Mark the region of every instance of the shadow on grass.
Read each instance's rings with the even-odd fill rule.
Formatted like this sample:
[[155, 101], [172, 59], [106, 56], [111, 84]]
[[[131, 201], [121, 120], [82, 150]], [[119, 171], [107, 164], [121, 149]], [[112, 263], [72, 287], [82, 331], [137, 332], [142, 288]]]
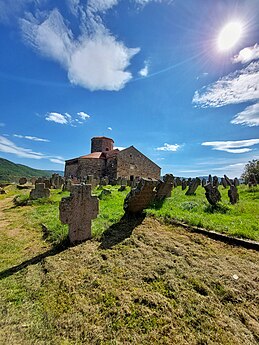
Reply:
[[65, 250], [70, 246], [68, 239], [67, 239], [62, 242], [56, 246], [45, 252], [25, 261], [18, 265], [12, 267], [1, 272], [0, 273], [0, 279], [2, 279], [10, 276], [31, 265], [37, 264], [47, 257], [53, 256], [60, 253]]
[[205, 207], [204, 212], [209, 213], [218, 213], [225, 214], [230, 210], [229, 206], [221, 204], [218, 204], [214, 205], [209, 205]]
[[130, 214], [129, 215], [125, 214], [120, 220], [118, 223], [114, 224], [106, 230], [103, 234], [101, 238], [101, 243], [99, 247], [99, 249], [107, 249], [111, 248], [115, 245], [118, 244], [128, 237], [130, 237], [134, 229], [135, 228], [142, 223], [146, 215], [144, 214], [140, 214], [136, 215]]

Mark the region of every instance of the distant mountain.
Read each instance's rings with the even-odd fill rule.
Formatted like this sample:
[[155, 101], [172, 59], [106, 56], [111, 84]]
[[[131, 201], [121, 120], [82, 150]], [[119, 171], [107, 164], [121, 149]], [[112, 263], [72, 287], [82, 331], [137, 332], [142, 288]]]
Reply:
[[29, 178], [34, 177], [40, 177], [44, 176], [49, 177], [54, 173], [58, 173], [63, 176], [64, 172], [62, 171], [46, 170], [42, 170], [34, 169], [24, 165], [20, 164], [16, 164], [8, 160], [1, 158], [0, 159], [0, 181], [17, 182], [18, 182], [19, 178], [21, 177], [25, 177]]

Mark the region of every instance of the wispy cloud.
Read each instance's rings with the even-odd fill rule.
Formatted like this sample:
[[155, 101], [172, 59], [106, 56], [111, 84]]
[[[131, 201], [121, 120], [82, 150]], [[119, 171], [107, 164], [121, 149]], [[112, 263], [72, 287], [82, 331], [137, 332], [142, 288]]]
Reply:
[[120, 150], [120, 151], [125, 149], [125, 147], [124, 147], [117, 146], [113, 148], [116, 149]]
[[89, 0], [88, 3], [88, 9], [93, 12], [102, 12], [106, 11], [111, 8], [118, 4], [119, 0]]
[[51, 112], [47, 113], [45, 118], [48, 122], [49, 121], [61, 124], [69, 124], [71, 121], [71, 115], [67, 113], [63, 114], [55, 112]]
[[112, 131], [112, 128], [110, 127], [106, 128], [111, 131]]
[[16, 155], [17, 156], [22, 158], [37, 159], [47, 159], [54, 163], [63, 164], [64, 160], [62, 157], [58, 156], [53, 156], [45, 154], [40, 152], [36, 152], [30, 149], [31, 148], [26, 148], [18, 146], [13, 142], [5, 137], [1, 136], [0, 137], [0, 152], [2, 152]]
[[5, 125], [5, 124], [0, 122], [0, 127], [4, 127]]
[[254, 60], [255, 60], [259, 59], [259, 48], [258, 44], [253, 45], [255, 46], [247, 47], [245, 48], [240, 51], [239, 54], [235, 55], [232, 61], [234, 62], [232, 63], [248, 63]]
[[81, 111], [77, 113], [78, 116], [84, 120], [91, 118], [89, 117], [91, 116], [86, 113], [82, 111]]
[[175, 152], [175, 151], [179, 150], [182, 145], [176, 144], [171, 144], [165, 143], [164, 146], [160, 147], [157, 147], [156, 150], [161, 151], [171, 151]]
[[50, 142], [50, 141], [46, 139], [40, 138], [34, 136], [22, 135], [17, 134], [13, 134], [14, 137], [26, 139], [39, 142]]
[[214, 83], [202, 88], [201, 90], [195, 92], [192, 102], [198, 106], [206, 108], [207, 107], [219, 107], [230, 104], [243, 103], [241, 102], [251, 101], [255, 100], [259, 98], [259, 62], [254, 62], [249, 64], [246, 68], [242, 69], [223, 77]]
[[221, 141], [207, 142], [203, 142], [202, 145], [205, 146], [211, 146], [213, 150], [224, 151], [226, 152], [239, 154], [248, 152], [252, 150], [250, 147], [259, 144], [259, 139], [247, 139], [249, 140], [231, 141]]
[[138, 72], [140, 76], [145, 77], [148, 75], [149, 71], [149, 64], [146, 60], [145, 62], [145, 66]]
[[259, 103], [255, 103], [257, 104], [254, 104], [245, 108], [245, 110], [235, 115], [232, 121], [230, 122], [233, 124], [238, 124], [245, 125], [251, 127], [255, 126], [259, 126]]
[[[31, 15], [21, 20], [21, 27], [25, 41], [37, 51], [49, 58], [59, 62], [67, 72], [69, 80], [73, 84], [78, 85], [91, 90], [104, 90], [117, 91], [124, 87], [127, 82], [132, 78], [132, 74], [126, 69], [129, 67], [131, 58], [139, 52], [140, 48], [127, 48], [124, 43], [117, 40], [104, 26], [99, 16], [95, 17], [91, 11], [85, 12], [80, 6], [81, 23], [80, 22], [81, 34], [76, 38], [66, 24], [63, 17], [57, 9], [53, 10], [46, 16], [46, 14], [38, 14], [36, 18]], [[106, 1], [99, 1], [97, 4], [105, 6]], [[84, 27], [84, 22], [87, 22], [88, 28]]]
[[204, 78], [208, 76], [208, 72], [203, 72], [203, 73], [197, 76], [196, 79], [198, 80]]

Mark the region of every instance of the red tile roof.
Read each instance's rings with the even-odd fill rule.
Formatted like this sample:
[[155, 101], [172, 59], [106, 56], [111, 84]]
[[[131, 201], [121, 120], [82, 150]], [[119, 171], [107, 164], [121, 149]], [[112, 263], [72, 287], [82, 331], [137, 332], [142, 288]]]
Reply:
[[83, 158], [98, 159], [104, 159], [105, 157], [102, 152], [92, 152], [94, 153], [90, 153], [90, 154], [79, 157], [79, 158]]

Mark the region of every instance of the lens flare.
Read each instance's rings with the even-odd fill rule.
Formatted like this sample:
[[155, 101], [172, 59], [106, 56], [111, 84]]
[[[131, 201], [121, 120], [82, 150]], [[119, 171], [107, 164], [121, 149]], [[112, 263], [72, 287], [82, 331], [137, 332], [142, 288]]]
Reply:
[[241, 22], [235, 21], [237, 22], [230, 22], [224, 26], [220, 33], [218, 37], [218, 49], [222, 51], [226, 51], [234, 47], [239, 40], [243, 32], [243, 26]]

